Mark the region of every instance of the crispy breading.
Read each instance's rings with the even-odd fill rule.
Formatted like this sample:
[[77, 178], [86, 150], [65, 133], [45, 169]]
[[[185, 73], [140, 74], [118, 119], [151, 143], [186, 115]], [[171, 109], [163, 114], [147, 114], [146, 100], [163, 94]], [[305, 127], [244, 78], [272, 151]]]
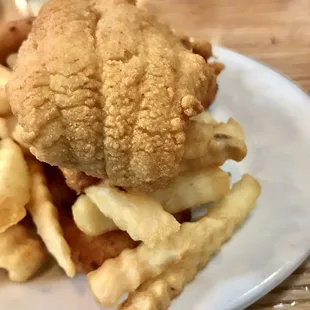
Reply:
[[9, 227], [17, 223], [26, 216], [26, 210], [25, 205], [29, 202], [30, 196], [30, 179], [26, 163], [21, 150], [18, 145], [8, 138], [7, 138], [0, 141], [0, 211], [0, 232], [4, 232]]
[[83, 273], [87, 273], [100, 267], [106, 259], [113, 258], [119, 255], [123, 249], [136, 247], [139, 243], [131, 239], [127, 233], [119, 230], [106, 233], [95, 237], [86, 235], [78, 229], [73, 220], [69, 215], [61, 214], [60, 217], [60, 221], [64, 234], [64, 236], [71, 249], [71, 257], [75, 264], [77, 272]]
[[0, 233], [0, 268], [7, 270], [10, 281], [21, 282], [26, 281], [34, 275], [46, 262], [48, 257], [47, 252], [42, 242], [37, 237], [33, 237], [28, 229], [22, 225], [18, 224], [10, 227], [4, 232]]
[[[141, 242], [133, 241], [127, 233], [119, 230], [115, 230], [98, 236], [88, 236], [78, 229], [73, 220], [71, 213], [63, 209], [59, 209], [59, 215], [60, 223], [64, 232], [64, 236], [70, 247], [72, 260], [74, 261], [77, 271], [81, 273], [87, 273], [96, 269], [101, 266], [103, 262], [107, 259], [115, 257], [119, 255], [123, 249], [136, 247]], [[188, 209], [173, 215], [180, 224], [191, 220], [191, 213]]]
[[220, 203], [213, 206], [208, 210], [207, 217], [221, 222], [225, 224], [225, 229], [221, 230], [219, 226], [210, 224], [206, 229], [205, 234], [210, 234], [210, 230], [219, 230], [215, 237], [208, 240], [205, 245], [196, 252], [187, 254], [180, 262], [169, 267], [163, 273], [152, 279], [144, 283], [134, 292], [130, 294], [125, 302], [120, 306], [119, 310], [166, 310], [170, 306], [172, 299], [179, 295], [183, 290], [186, 285], [194, 279], [198, 271], [206, 266], [211, 256], [217, 253], [220, 249], [223, 243], [230, 239], [236, 229], [241, 226], [249, 211], [253, 208], [261, 190], [259, 183], [252, 177], [245, 175], [242, 180], [235, 184], [231, 193], [226, 196]]
[[63, 168], [59, 169], [61, 170], [65, 178], [66, 183], [68, 186], [70, 188], [79, 194], [80, 193], [87, 187], [95, 184], [99, 182], [101, 180], [100, 179], [90, 176], [86, 175], [84, 172], [80, 172], [75, 170]]
[[216, 76], [214, 71], [202, 57], [187, 49], [169, 27], [161, 23], [148, 12], [126, 3], [115, 4], [110, 0], [105, 1], [73, 0], [51, 0], [41, 10], [33, 25], [32, 30], [27, 40], [21, 47], [12, 78], [7, 86], [8, 97], [14, 113], [23, 129], [23, 137], [26, 143], [30, 144], [30, 151], [40, 160], [56, 166], [77, 170], [98, 178], [109, 178], [114, 185], [138, 189], [150, 190], [163, 186], [172, 178], [177, 175], [184, 150], [185, 134], [188, 118], [202, 112], [214, 97], [217, 89]]
[[61, 171], [56, 167], [49, 166], [51, 165], [46, 165], [48, 164], [44, 165], [44, 170], [47, 180], [48, 187], [54, 204], [59, 208], [71, 209], [72, 204], [74, 203], [77, 197], [77, 193], [68, 187], [65, 181], [65, 179]]
[[38, 234], [42, 239], [46, 247], [56, 260], [57, 262], [64, 270], [69, 277], [74, 277], [76, 273], [76, 269], [71, 257], [70, 247], [68, 245], [63, 235], [63, 232], [59, 222], [59, 215], [56, 206], [52, 203], [52, 199], [48, 188], [46, 178], [45, 179], [43, 164], [35, 160], [29, 160], [27, 161], [32, 183], [31, 194], [31, 198], [26, 207], [31, 215], [37, 229]]
[[217, 204], [209, 209], [206, 215], [196, 222], [182, 224], [180, 231], [172, 235], [152, 249], [148, 248], [143, 244], [135, 249], [123, 251], [121, 255], [114, 259], [108, 260], [98, 269], [88, 274], [88, 279], [90, 287], [99, 302], [106, 306], [114, 306], [115, 304], [124, 293], [130, 293], [134, 291], [143, 283], [154, 278], [175, 264], [193, 256], [199, 255], [200, 258], [199, 265], [205, 262], [210, 256], [215, 245], [217, 246], [230, 238], [234, 229], [240, 225], [254, 206], [260, 193], [260, 185], [254, 178], [248, 175], [244, 175], [240, 181], [234, 185], [230, 193], [226, 196]]
[[[102, 265], [104, 261], [110, 258], [113, 258], [119, 255], [123, 249], [128, 248], [130, 249], [135, 247], [141, 242], [133, 241], [127, 233], [119, 230], [112, 231], [98, 236], [89, 236], [80, 231], [75, 224], [71, 215], [63, 210], [59, 210], [60, 218], [60, 223], [64, 232], [64, 236], [71, 249], [71, 256], [76, 266], [77, 272], [83, 273], [87, 273], [96, 269]], [[191, 220], [191, 213], [189, 210], [185, 210], [174, 215], [177, 220], [181, 223]]]

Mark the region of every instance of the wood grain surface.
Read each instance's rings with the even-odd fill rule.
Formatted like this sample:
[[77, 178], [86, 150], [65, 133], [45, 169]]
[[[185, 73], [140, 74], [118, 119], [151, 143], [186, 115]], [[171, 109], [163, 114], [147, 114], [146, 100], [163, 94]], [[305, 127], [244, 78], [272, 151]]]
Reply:
[[190, 0], [136, 0], [175, 27], [194, 37], [207, 38], [214, 43], [228, 47], [257, 59], [280, 71], [291, 78], [309, 92], [310, 86], [310, 0]]
[[[206, 38], [216, 44], [228, 47], [261, 61], [283, 73], [292, 79], [309, 93], [310, 90], [310, 0], [169, 0], [136, 0], [141, 4], [158, 15], [164, 20], [168, 21], [172, 26], [191, 36], [199, 38]], [[249, 308], [253, 310], [270, 310], [274, 309], [289, 310], [310, 310], [310, 258], [309, 260], [291, 276], [275, 289]], [[0, 0], [0, 19], [5, 20], [14, 19], [21, 15], [13, 6], [13, 0]]]

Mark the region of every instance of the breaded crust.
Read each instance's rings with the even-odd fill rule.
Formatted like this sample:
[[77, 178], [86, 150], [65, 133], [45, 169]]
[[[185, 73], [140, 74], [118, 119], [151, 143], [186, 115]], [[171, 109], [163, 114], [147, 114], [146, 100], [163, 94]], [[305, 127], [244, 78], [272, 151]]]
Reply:
[[[118, 230], [119, 231], [111, 231], [96, 237], [88, 236], [79, 230], [75, 224], [70, 213], [63, 209], [58, 209], [60, 217], [60, 223], [64, 232], [64, 236], [71, 249], [71, 257], [75, 264], [77, 272], [83, 273], [87, 273], [96, 269], [101, 266], [104, 261], [110, 258], [113, 258], [117, 256], [126, 248], [134, 248], [140, 243], [132, 240], [126, 232]], [[191, 220], [191, 213], [189, 210], [185, 210], [174, 215], [177, 220], [181, 223]]]
[[184, 150], [185, 134], [188, 118], [202, 112], [216, 92], [216, 76], [213, 70], [201, 56], [187, 49], [169, 27], [162, 24], [151, 14], [121, 1], [116, 4], [111, 1], [67, 0], [51, 0], [41, 10], [33, 25], [30, 35], [21, 48], [13, 76], [7, 87], [10, 104], [23, 130], [23, 138], [30, 146], [30, 151], [40, 160], [50, 164], [83, 172], [93, 177], [108, 178], [114, 185], [146, 190], [162, 187], [177, 174]]

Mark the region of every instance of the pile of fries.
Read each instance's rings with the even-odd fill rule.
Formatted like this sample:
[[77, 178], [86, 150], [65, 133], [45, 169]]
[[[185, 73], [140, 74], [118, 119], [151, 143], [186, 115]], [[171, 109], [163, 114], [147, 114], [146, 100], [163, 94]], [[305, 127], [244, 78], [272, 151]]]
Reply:
[[[173, 180], [167, 187], [148, 194], [112, 187], [104, 182], [86, 188], [76, 199], [69, 210], [70, 215], [80, 233], [90, 241], [97, 237], [104, 238], [114, 231], [126, 231], [134, 245], [119, 250], [120, 254], [115, 257], [103, 259], [88, 275], [89, 285], [99, 303], [106, 306], [117, 306], [123, 310], [127, 309], [160, 310], [168, 308], [173, 298], [180, 294], [186, 284], [194, 279], [198, 271], [206, 266], [211, 256], [217, 253], [224, 242], [231, 238], [234, 232], [244, 221], [254, 206], [260, 193], [260, 186], [256, 180], [248, 174], [230, 188], [230, 175], [219, 167], [227, 160], [241, 161], [245, 156], [247, 151], [242, 127], [232, 118], [226, 123], [219, 123], [205, 111], [204, 116], [192, 120], [189, 127], [186, 149], [180, 175]], [[50, 253], [69, 277], [74, 277], [79, 269], [73, 258], [73, 249], [65, 237], [66, 226], [60, 220], [61, 206], [56, 206], [54, 192], [49, 185], [49, 177], [45, 172], [43, 164], [32, 157], [27, 146], [22, 142], [18, 125], [15, 118], [12, 114], [4, 94], [4, 86], [11, 73], [9, 69], [1, 66], [0, 106], [0, 267], [6, 270], [11, 281], [28, 281], [47, 261]], [[195, 221], [179, 223], [173, 215], [186, 210], [192, 210], [204, 204], [210, 204], [206, 215]], [[127, 292], [128, 296], [124, 303], [119, 304], [120, 298]], [[24, 218], [31, 216], [32, 224], [25, 224]], [[117, 235], [112, 236], [113, 242], [118, 243]], [[204, 143], [197, 142], [202, 135]]]

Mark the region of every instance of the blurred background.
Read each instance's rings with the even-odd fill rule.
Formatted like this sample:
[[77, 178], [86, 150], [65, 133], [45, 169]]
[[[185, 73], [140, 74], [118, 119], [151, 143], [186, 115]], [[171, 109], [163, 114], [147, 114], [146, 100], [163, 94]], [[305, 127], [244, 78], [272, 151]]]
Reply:
[[[286, 74], [309, 92], [310, 86], [310, 0], [189, 0], [137, 0], [140, 5], [153, 12], [171, 25], [187, 34], [195, 37], [206, 38], [215, 44], [225, 46], [255, 58]], [[0, 0], [0, 18], [1, 24], [7, 21], [20, 18], [37, 12], [43, 0]]]

